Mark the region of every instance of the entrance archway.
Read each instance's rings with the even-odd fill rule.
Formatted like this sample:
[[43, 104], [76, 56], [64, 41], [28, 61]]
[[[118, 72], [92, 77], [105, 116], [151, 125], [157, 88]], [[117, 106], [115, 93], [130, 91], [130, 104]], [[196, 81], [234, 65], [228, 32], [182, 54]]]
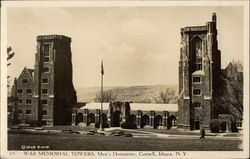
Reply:
[[222, 133], [223, 132], [227, 131], [226, 130], [227, 125], [226, 121], [222, 121], [220, 125]]
[[163, 117], [161, 115], [157, 115], [155, 118], [154, 123], [154, 128], [157, 128], [158, 126], [162, 126], [162, 121]]
[[112, 114], [112, 125], [110, 126], [115, 127], [120, 127], [121, 117], [120, 116], [121, 112], [119, 111], [114, 111]]
[[77, 113], [76, 118], [76, 125], [77, 125], [81, 122], [83, 122], [83, 114], [81, 113]]
[[174, 125], [175, 127], [176, 123], [175, 120], [176, 122], [176, 117], [173, 115], [172, 115], [168, 117], [167, 122], [167, 128], [169, 129]]
[[136, 116], [133, 114], [132, 113], [129, 117], [129, 121], [128, 122], [132, 124], [136, 124]]
[[145, 114], [144, 114], [141, 119], [141, 127], [142, 129], [145, 125], [149, 125], [149, 116]]
[[196, 130], [200, 130], [200, 122], [198, 121], [194, 121], [194, 129]]
[[93, 113], [89, 113], [91, 114], [88, 114], [88, 122], [89, 124], [94, 123], [95, 123], [95, 115]]

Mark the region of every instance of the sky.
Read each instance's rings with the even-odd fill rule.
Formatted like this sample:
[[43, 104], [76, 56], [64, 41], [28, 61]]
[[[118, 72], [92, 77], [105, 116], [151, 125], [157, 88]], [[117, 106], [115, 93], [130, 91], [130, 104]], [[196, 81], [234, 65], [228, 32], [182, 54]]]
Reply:
[[96, 87], [100, 86], [101, 67], [101, 61], [103, 58], [104, 68], [104, 86], [123, 86], [142, 85], [165, 84], [178, 84], [178, 65], [180, 53], [180, 28], [188, 26], [204, 25], [211, 20], [213, 11], [217, 13], [218, 46], [221, 51], [222, 57], [222, 68], [226, 67], [229, 62], [233, 60], [238, 60], [243, 61], [243, 12], [242, 8], [233, 6], [229, 7], [197, 6], [198, 7], [188, 6], [154, 6], [156, 7], [142, 6], [121, 7], [116, 7], [85, 7], [63, 8], [8, 8], [7, 13], [7, 42], [12, 48], [15, 53], [15, 57], [11, 61], [11, 66], [8, 67], [8, 74], [11, 78], [18, 77], [25, 66], [28, 68], [34, 68], [36, 48], [36, 36], [41, 35], [57, 34], [68, 36], [72, 38], [71, 48], [72, 52], [73, 74], [73, 83], [76, 88], [85, 87]]

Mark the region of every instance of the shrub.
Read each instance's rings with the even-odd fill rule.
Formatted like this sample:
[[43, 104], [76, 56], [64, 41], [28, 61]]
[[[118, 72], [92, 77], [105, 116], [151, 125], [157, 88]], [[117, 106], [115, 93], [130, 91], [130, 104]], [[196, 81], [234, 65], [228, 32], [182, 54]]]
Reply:
[[238, 132], [238, 128], [237, 127], [236, 122], [231, 122], [231, 131], [234, 132]]
[[222, 123], [221, 121], [220, 128], [223, 133], [224, 132], [226, 131], [227, 124], [224, 120]]
[[210, 129], [212, 133], [218, 133], [220, 129], [220, 123], [218, 119], [212, 119], [210, 123]]
[[[109, 124], [107, 123], [102, 123], [102, 127], [105, 128], [109, 128]], [[96, 122], [95, 124], [95, 128], [100, 128], [100, 122]]]
[[36, 127], [38, 124], [38, 120], [29, 120], [25, 123], [30, 124], [31, 127]]
[[121, 124], [121, 128], [128, 129], [136, 129], [137, 127], [137, 125], [132, 123], [128, 123], [126, 122]]

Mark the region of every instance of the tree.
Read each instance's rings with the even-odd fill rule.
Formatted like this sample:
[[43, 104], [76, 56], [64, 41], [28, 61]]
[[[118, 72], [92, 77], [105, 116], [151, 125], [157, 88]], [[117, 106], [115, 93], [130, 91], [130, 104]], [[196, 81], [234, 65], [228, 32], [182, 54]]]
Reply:
[[215, 110], [218, 114], [221, 113], [227, 113], [231, 115], [233, 119], [231, 120], [235, 121], [238, 120], [242, 120], [243, 110], [243, 66], [241, 62], [239, 61], [232, 61], [225, 69], [223, 72], [221, 72], [220, 78], [221, 82], [220, 87], [222, 87], [218, 89], [222, 90], [216, 95], [217, 97], [215, 100], [216, 104], [216, 108]]
[[165, 91], [161, 91], [159, 94], [158, 98], [155, 98], [156, 103], [165, 103], [169, 104], [171, 103], [175, 103], [177, 102], [177, 98], [176, 91], [174, 89], [170, 88], [166, 88], [166, 89]]
[[[7, 49], [7, 62], [8, 60], [7, 66], [10, 66], [11, 64], [9, 61], [10, 59], [14, 57], [15, 53], [16, 52], [13, 52], [11, 47], [10, 45]], [[8, 75], [7, 78], [8, 79], [11, 77]], [[6, 86], [9, 87], [9, 84]]]
[[[107, 91], [103, 91], [103, 102], [109, 102], [117, 100], [117, 95], [111, 90], [105, 90]], [[93, 99], [97, 102], [101, 102], [102, 96], [101, 97], [101, 92], [98, 92], [96, 95], [95, 99]]]

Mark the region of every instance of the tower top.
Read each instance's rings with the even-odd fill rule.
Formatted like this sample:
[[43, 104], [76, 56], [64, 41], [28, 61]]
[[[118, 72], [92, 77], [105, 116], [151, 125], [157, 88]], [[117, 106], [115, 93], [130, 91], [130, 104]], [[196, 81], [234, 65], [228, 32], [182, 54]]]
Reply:
[[213, 13], [212, 16], [212, 22], [216, 22], [216, 13]]
[[71, 41], [71, 38], [63, 35], [59, 35], [53, 34], [55, 35], [41, 35], [37, 36], [37, 41], [42, 40], [53, 40], [60, 39], [63, 40], [61, 39]]

